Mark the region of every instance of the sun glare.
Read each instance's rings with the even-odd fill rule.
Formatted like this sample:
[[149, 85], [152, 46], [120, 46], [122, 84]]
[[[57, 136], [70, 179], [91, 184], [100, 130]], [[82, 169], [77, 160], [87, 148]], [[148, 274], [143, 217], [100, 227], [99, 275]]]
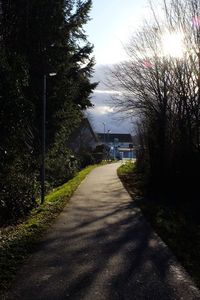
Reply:
[[163, 51], [164, 56], [170, 56], [176, 58], [182, 58], [184, 53], [184, 49], [183, 34], [181, 33], [176, 32], [172, 33], [164, 33], [161, 39]]

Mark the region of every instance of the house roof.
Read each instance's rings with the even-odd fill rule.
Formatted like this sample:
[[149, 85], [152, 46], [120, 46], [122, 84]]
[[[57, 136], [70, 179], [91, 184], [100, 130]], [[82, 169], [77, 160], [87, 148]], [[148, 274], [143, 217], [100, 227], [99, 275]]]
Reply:
[[88, 127], [91, 133], [92, 134], [95, 141], [98, 142], [98, 137], [94, 131], [88, 119], [88, 118], [85, 117], [82, 122], [80, 126], [82, 127], [83, 126]]
[[[118, 142], [125, 143], [133, 143], [132, 137], [131, 134], [127, 134], [115, 133], [109, 133], [109, 142], [114, 142], [115, 139], [118, 139]], [[104, 133], [97, 133], [98, 136], [101, 142], [104, 142]], [[107, 141], [108, 138], [108, 133], [105, 133], [105, 137]]]
[[77, 128], [75, 128], [70, 137], [69, 140], [70, 143], [74, 141], [81, 133], [82, 130], [87, 129], [91, 132], [91, 136], [92, 135], [95, 142], [98, 143], [99, 140], [98, 137], [95, 132], [94, 132], [92, 127], [88, 119], [84, 117], [81, 121]]

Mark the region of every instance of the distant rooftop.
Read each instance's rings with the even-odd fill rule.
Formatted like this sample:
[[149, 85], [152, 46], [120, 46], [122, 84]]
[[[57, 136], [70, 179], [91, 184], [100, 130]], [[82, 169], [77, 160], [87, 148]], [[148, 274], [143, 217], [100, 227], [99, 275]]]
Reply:
[[[133, 143], [133, 142], [131, 134], [127, 134], [115, 133], [105, 133], [105, 137], [106, 141], [109, 134], [109, 142], [114, 142], [115, 139], [118, 139], [118, 142], [125, 143]], [[104, 142], [104, 133], [97, 133], [97, 135], [101, 142]]]

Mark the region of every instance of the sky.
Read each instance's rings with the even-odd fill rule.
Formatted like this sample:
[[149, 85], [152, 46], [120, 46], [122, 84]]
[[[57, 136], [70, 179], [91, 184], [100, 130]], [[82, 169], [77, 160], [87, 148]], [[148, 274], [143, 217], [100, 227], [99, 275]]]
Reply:
[[118, 62], [124, 58], [125, 54], [123, 48], [123, 43], [127, 43], [126, 42], [131, 34], [138, 26], [142, 21], [142, 20], [147, 14], [148, 6], [148, 2], [145, 0], [93, 0], [93, 7], [90, 14], [91, 19], [85, 27], [88, 38], [91, 43], [94, 44], [94, 52], [97, 65], [100, 64], [110, 64]]
[[103, 132], [103, 122], [106, 122], [106, 130], [110, 130], [114, 133], [131, 133], [133, 129], [133, 126], [129, 120], [123, 122], [118, 120], [121, 116], [117, 117], [110, 103], [112, 92], [108, 93], [107, 88], [102, 84], [105, 80], [104, 70], [106, 65], [111, 65], [119, 62], [125, 59], [126, 55], [123, 46], [129, 39], [136, 28], [141, 24], [143, 19], [147, 16], [148, 6], [148, 2], [145, 0], [93, 0], [93, 6], [90, 15], [91, 19], [85, 27], [86, 34], [88, 35], [88, 39], [94, 46], [94, 54], [96, 62], [95, 73], [95, 79], [101, 82], [92, 96], [92, 103], [94, 104], [94, 108], [89, 110], [95, 132]]

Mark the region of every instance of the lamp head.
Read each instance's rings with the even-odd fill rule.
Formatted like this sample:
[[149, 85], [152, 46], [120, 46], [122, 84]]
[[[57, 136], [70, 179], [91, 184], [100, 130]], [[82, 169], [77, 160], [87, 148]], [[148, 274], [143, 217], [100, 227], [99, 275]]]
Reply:
[[49, 73], [49, 76], [52, 77], [57, 75], [57, 73]]

